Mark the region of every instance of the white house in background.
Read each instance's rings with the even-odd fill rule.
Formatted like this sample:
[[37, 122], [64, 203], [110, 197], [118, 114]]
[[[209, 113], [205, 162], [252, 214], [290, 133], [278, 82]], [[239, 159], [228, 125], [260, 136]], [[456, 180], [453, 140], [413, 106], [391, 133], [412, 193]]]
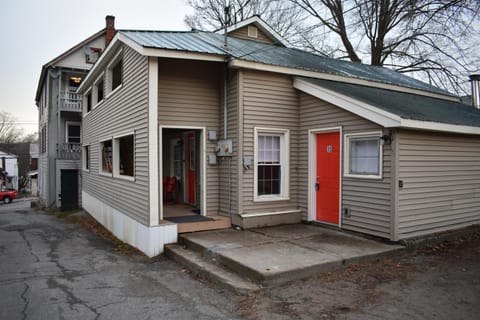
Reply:
[[7, 189], [13, 189], [18, 190], [18, 160], [16, 155], [11, 154], [1, 151], [0, 152], [0, 159], [1, 159], [0, 163], [1, 173], [0, 178], [1, 182], [0, 187], [2, 190]]
[[81, 143], [82, 101], [81, 96], [76, 94], [76, 90], [86, 75], [115, 33], [113, 16], [106, 16], [106, 27], [55, 58], [43, 66], [38, 84], [36, 95], [36, 103], [39, 113], [39, 140], [38, 183], [39, 198], [45, 206], [66, 209], [79, 207], [81, 203]]

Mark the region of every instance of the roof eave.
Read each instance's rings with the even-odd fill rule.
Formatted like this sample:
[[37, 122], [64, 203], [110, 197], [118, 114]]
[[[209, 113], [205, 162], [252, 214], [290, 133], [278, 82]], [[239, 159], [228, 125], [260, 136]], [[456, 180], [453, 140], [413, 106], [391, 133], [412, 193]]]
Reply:
[[39, 80], [35, 97], [36, 104], [40, 99], [41, 89], [43, 86], [47, 69], [53, 66], [70, 54], [79, 49], [88, 43], [95, 40], [101, 36], [106, 32], [106, 28], [101, 29], [101, 30], [87, 38], [82, 41], [61, 54], [42, 66], [42, 69]]
[[393, 114], [371, 105], [339, 93], [308, 82], [299, 78], [294, 78], [294, 87], [301, 91], [328, 102], [340, 108], [350, 112], [386, 128], [398, 128], [445, 132], [454, 133], [480, 135], [480, 127], [436, 122], [401, 118], [399, 115]]

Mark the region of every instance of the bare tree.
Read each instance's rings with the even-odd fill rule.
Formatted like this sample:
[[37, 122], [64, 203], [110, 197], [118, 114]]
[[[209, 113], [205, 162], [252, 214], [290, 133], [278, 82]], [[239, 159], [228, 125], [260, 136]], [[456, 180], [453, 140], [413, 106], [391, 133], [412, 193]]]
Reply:
[[228, 26], [233, 25], [247, 18], [257, 15], [262, 17], [277, 32], [287, 40], [292, 39], [298, 34], [297, 30], [301, 21], [302, 9], [286, 0], [229, 0], [229, 12], [225, 16], [225, 0], [188, 0], [187, 2], [194, 10], [193, 15], [187, 15], [185, 19], [186, 24], [193, 29], [210, 30], [216, 30]]
[[0, 112], [0, 143], [12, 143], [16, 142], [22, 138], [23, 134], [23, 130], [18, 127], [16, 123], [17, 119], [10, 114], [6, 112]]
[[480, 40], [480, 22], [478, 18], [480, 10], [480, 1], [476, 0], [266, 0], [231, 0], [231, 16], [229, 21], [225, 21], [224, 8], [225, 0], [187, 0], [194, 9], [194, 13], [186, 18], [187, 24], [194, 28], [209, 29], [217, 29], [225, 25], [229, 25], [255, 14], [259, 15], [293, 45], [309, 51], [337, 58], [348, 59], [354, 62], [390, 67], [400, 72], [408, 73], [438, 86], [457, 93], [465, 92], [467, 75], [478, 68], [478, 44]]
[[478, 30], [479, 24], [477, 19], [480, 8], [480, 2], [476, 0], [418, 0], [414, 1], [398, 0], [289, 0], [294, 4], [302, 8], [312, 19], [312, 24], [316, 26], [316, 34], [334, 34], [341, 42], [330, 51], [337, 57], [345, 57], [354, 62], [368, 61], [370, 65], [387, 66], [401, 72], [410, 72], [436, 85], [459, 93], [462, 89], [462, 83], [467, 79], [466, 75], [470, 72], [471, 59], [475, 54], [473, 45], [478, 41]]

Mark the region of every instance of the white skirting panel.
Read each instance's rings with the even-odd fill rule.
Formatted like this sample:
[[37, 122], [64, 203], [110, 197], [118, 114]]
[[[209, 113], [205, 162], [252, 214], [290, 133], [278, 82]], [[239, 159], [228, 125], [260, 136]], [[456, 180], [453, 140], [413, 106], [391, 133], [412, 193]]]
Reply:
[[106, 228], [113, 233], [116, 237], [138, 249], [150, 257], [152, 257], [162, 253], [164, 249], [164, 244], [177, 243], [177, 225], [173, 223], [166, 223], [151, 227], [146, 226], [104, 203], [100, 200], [82, 190], [82, 205], [84, 209]]

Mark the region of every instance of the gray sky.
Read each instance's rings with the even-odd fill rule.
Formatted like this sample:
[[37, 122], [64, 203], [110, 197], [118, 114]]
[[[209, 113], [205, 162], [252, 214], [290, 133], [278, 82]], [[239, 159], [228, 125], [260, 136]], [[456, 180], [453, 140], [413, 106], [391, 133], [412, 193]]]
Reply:
[[185, 15], [192, 12], [191, 8], [187, 6], [184, 0], [85, 0], [79, 1], [57, 0], [0, 0], [0, 38], [2, 42], [0, 53], [0, 111], [9, 112], [17, 118], [19, 124], [29, 133], [38, 131], [37, 125], [38, 119], [37, 108], [34, 101], [37, 85], [42, 65], [54, 58], [91, 35], [105, 27], [105, 15], [115, 15], [115, 25], [117, 29], [183, 30], [189, 29], [183, 22]]

